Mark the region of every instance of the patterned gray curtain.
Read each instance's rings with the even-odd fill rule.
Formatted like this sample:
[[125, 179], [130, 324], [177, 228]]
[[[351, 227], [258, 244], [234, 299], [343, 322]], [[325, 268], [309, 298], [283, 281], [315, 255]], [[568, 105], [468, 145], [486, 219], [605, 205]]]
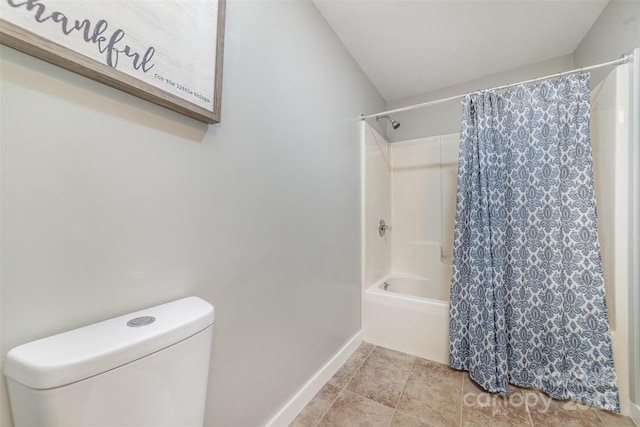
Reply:
[[488, 391], [504, 395], [508, 392], [509, 383], [528, 388], [536, 388], [557, 399], [572, 399], [619, 413], [619, 401], [613, 362], [596, 220], [589, 127], [590, 102], [588, 73], [509, 89], [503, 96], [491, 91], [470, 95], [464, 99], [460, 146], [453, 269], [450, 310], [450, 365], [457, 369], [468, 370], [472, 379]]

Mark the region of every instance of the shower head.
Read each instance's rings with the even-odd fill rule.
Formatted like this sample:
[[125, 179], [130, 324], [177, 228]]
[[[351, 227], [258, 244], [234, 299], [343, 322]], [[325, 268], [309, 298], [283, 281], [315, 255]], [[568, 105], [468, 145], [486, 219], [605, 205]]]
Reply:
[[389, 120], [391, 124], [393, 129], [397, 129], [400, 127], [400, 123], [398, 121], [391, 119], [388, 115], [384, 115], [382, 116], [378, 116], [376, 117], [376, 121], [378, 121], [381, 119], [387, 119]]

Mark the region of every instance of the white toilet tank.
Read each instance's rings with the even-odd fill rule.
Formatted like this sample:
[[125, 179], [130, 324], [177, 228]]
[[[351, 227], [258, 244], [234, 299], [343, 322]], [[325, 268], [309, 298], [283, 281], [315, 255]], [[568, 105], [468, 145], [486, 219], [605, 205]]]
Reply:
[[189, 297], [25, 344], [13, 349], [7, 354], [5, 369], [13, 417], [16, 427], [27, 426], [203, 426], [214, 314], [213, 306], [201, 299]]

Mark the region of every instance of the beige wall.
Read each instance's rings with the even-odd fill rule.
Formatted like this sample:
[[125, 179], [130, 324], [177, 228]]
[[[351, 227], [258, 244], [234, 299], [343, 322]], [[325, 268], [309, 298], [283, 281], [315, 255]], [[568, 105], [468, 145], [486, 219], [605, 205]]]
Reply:
[[[616, 59], [625, 54], [631, 53], [634, 48], [640, 48], [640, 2], [636, 0], [610, 0], [594, 24], [574, 52], [575, 67], [584, 67]], [[612, 68], [608, 67], [591, 71], [591, 87], [593, 88], [611, 72]]]
[[[480, 77], [472, 81], [427, 93], [387, 103], [387, 109], [392, 109], [458, 95], [483, 89], [525, 80], [568, 70], [573, 68], [573, 62], [572, 55], [566, 55], [517, 69], [489, 76]], [[398, 141], [454, 133], [459, 133], [462, 109], [461, 104], [462, 98], [441, 104], [400, 113], [392, 114], [393, 118], [401, 122], [400, 129], [394, 130], [387, 127], [387, 136], [390, 141]]]
[[[216, 315], [206, 422], [213, 426], [253, 426], [263, 424], [360, 329], [360, 298], [359, 113], [383, 109], [385, 103], [309, 1], [228, 1], [221, 125], [205, 125], [5, 47], [0, 47], [2, 175], [2, 235], [1, 342], [0, 361], [11, 346], [188, 295], [197, 295], [214, 304]], [[4, 381], [1, 386], [0, 425], [11, 426]]]
[[[596, 64], [614, 59], [640, 46], [640, 2], [636, 0], [611, 0], [573, 53], [489, 76], [482, 76], [472, 81], [430, 92], [388, 102], [386, 110], [407, 106], [466, 93], [482, 89], [520, 81]], [[461, 112], [460, 99], [442, 104], [421, 109], [394, 114], [393, 118], [401, 122], [401, 127], [396, 130], [387, 127], [387, 136], [389, 141], [398, 141], [450, 133], [459, 132]], [[591, 71], [591, 83], [593, 89], [610, 71], [610, 67]]]

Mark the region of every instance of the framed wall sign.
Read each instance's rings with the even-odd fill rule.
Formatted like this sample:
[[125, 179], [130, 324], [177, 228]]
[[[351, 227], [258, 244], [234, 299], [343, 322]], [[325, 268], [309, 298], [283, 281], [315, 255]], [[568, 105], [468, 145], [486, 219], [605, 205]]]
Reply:
[[207, 123], [220, 122], [225, 0], [1, 0], [0, 43], [191, 117]]

